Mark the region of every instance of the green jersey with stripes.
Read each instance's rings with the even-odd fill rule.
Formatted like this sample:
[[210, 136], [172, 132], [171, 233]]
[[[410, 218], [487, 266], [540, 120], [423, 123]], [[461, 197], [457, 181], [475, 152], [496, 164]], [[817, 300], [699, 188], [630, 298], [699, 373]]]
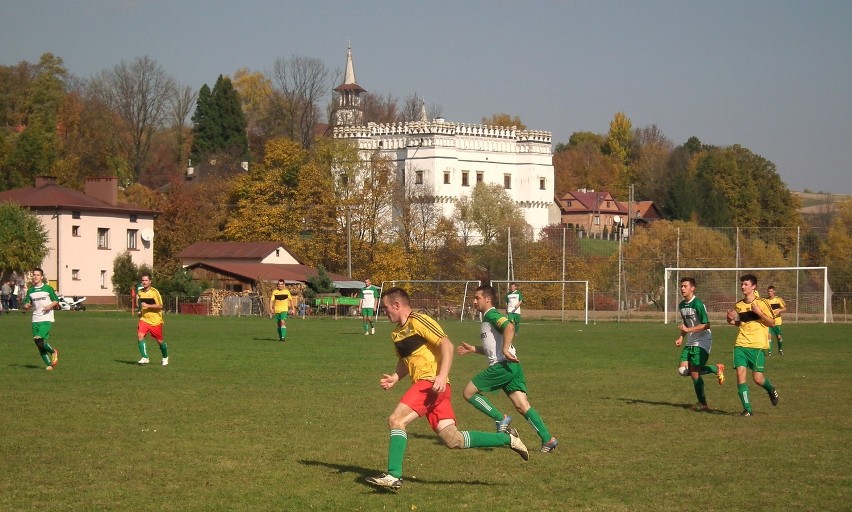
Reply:
[[47, 307], [50, 303], [58, 301], [58, 297], [52, 287], [44, 282], [38, 286], [32, 286], [28, 288], [24, 301], [25, 304], [32, 303], [32, 323], [43, 322], [54, 322], [54, 310], [51, 309], [44, 313], [44, 308]]
[[[694, 295], [690, 301], [682, 300], [679, 305], [679, 309], [684, 325], [688, 327], [692, 327], [703, 324], [709, 324], [709, 321], [705, 305]], [[684, 338], [684, 346], [698, 346], [710, 353], [712, 342], [712, 332], [708, 329], [700, 331], [687, 333]]]
[[[489, 366], [506, 360], [503, 354], [503, 347], [504, 343], [503, 332], [506, 326], [510, 323], [508, 318], [493, 307], [482, 316], [481, 333], [481, 340], [485, 356], [487, 357]], [[509, 346], [509, 351], [512, 355], [516, 355], [514, 346]]]
[[379, 294], [379, 289], [376, 287], [371, 285], [362, 289], [360, 292], [361, 306], [363, 308], [376, 309], [376, 305]]

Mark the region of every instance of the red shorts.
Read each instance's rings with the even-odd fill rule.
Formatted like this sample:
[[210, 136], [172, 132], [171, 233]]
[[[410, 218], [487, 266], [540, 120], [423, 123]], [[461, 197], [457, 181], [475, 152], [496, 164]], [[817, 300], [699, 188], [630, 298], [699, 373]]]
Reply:
[[431, 381], [421, 380], [413, 384], [400, 400], [400, 402], [408, 406], [416, 412], [421, 417], [425, 416], [433, 430], [436, 428], [439, 421], [445, 419], [451, 419], [455, 422], [455, 417], [451, 402], [451, 388], [448, 383], [443, 393], [437, 394], [432, 391], [433, 384]]
[[143, 338], [149, 333], [153, 338], [159, 342], [163, 342], [163, 337], [162, 330], [163, 324], [153, 326], [142, 320], [140, 320], [138, 324], [138, 334], [139, 338]]

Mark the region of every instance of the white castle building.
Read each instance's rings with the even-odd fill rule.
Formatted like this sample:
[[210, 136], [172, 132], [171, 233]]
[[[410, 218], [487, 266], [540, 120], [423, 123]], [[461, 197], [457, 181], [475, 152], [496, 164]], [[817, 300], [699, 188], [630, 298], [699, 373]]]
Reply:
[[424, 196], [433, 197], [436, 203], [442, 206], [444, 216], [452, 216], [456, 199], [470, 195], [474, 186], [479, 182], [501, 185], [520, 208], [527, 223], [537, 230], [549, 225], [549, 212], [554, 202], [554, 171], [552, 163], [551, 132], [536, 130], [522, 130], [507, 127], [448, 122], [442, 118], [426, 119], [425, 106], [419, 121], [389, 124], [363, 123], [360, 94], [367, 91], [356, 83], [351, 48], [348, 52], [344, 83], [334, 89], [337, 94], [334, 119], [333, 138], [354, 140], [364, 156], [377, 152], [395, 162], [398, 179], [405, 180], [413, 188], [422, 187]]

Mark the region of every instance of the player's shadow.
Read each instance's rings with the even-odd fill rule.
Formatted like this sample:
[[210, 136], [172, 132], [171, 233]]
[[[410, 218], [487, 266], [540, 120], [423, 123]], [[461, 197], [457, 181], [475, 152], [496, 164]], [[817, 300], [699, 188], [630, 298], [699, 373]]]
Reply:
[[132, 365], [134, 366], [138, 365], [138, 361], [131, 360], [127, 360], [115, 359], [114, 362], [128, 365]]
[[[605, 397], [609, 399], [622, 401], [629, 405], [634, 405], [638, 404], [643, 405], [648, 405], [672, 407], [680, 409], [689, 410], [693, 407], [691, 404], [676, 403], [656, 401], [646, 400], [631, 398], [615, 398]], [[734, 415], [739, 414], [729, 412], [711, 409], [706, 411], [697, 411], [705, 414], [726, 415]]]
[[[332, 463], [315, 460], [307, 460], [303, 459], [298, 462], [304, 465], [309, 466], [323, 467], [333, 470], [339, 474], [345, 474], [350, 473], [355, 475], [354, 480], [355, 482], [380, 492], [384, 490], [375, 487], [366, 482], [366, 477], [375, 475], [379, 473], [376, 469], [350, 465]], [[419, 478], [410, 480], [419, 484], [436, 485], [458, 484], [490, 486], [494, 483], [477, 480], [458, 481], [440, 480], [433, 480]]]
[[264, 338], [258, 337], [254, 337], [253, 340], [258, 341], [277, 341], [275, 342], [281, 341], [277, 338], [263, 337]]
[[43, 367], [37, 365], [31, 364], [9, 364], [8, 366], [12, 367], [16, 367], [26, 369], [42, 369]]

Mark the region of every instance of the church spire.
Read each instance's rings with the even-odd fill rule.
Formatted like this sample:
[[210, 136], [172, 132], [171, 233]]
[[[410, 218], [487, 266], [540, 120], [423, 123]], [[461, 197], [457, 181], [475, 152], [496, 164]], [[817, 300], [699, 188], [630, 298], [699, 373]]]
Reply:
[[360, 94], [366, 91], [356, 81], [351, 46], [351, 42], [349, 42], [347, 52], [347, 60], [345, 74], [343, 83], [333, 89], [337, 94], [337, 98], [334, 115], [334, 124], [338, 126], [349, 125], [360, 125], [362, 121], [363, 117]]
[[351, 45], [351, 41], [348, 46], [347, 59], [346, 68], [345, 73], [344, 84], [357, 84], [356, 81], [353, 61], [352, 56]]

